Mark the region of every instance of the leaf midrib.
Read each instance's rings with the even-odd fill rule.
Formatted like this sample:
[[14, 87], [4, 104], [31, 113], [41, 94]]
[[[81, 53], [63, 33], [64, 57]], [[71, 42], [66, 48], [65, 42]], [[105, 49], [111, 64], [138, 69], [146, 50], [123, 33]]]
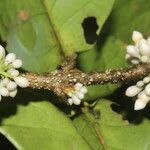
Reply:
[[65, 56], [64, 52], [65, 48], [64, 49], [63, 43], [58, 31], [57, 30], [52, 18], [52, 17], [48, 11], [45, 0], [40, 2], [44, 4], [43, 5], [46, 11], [47, 11], [47, 15], [52, 29], [56, 40], [60, 49], [60, 53], [63, 61], [64, 59], [65, 61]]

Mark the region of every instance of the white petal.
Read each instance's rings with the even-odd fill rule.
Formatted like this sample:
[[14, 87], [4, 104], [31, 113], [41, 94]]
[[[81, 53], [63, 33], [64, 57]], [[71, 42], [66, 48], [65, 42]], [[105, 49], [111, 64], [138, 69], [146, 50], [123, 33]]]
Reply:
[[12, 91], [9, 93], [10, 98], [11, 97], [15, 97], [17, 93], [17, 89]]
[[84, 85], [80, 83], [76, 83], [74, 87], [76, 91], [77, 90], [80, 90], [83, 86]]
[[139, 47], [140, 54], [146, 56], [150, 56], [150, 47], [148, 43], [145, 39], [142, 39], [139, 43], [138, 47]]
[[137, 99], [134, 105], [134, 110], [140, 110], [144, 108], [145, 108], [145, 107], [147, 103], [144, 101], [140, 99]]
[[144, 83], [149, 83], [150, 81], [150, 77], [145, 77], [143, 80]]
[[29, 85], [29, 83], [27, 79], [23, 77], [19, 76], [17, 77], [15, 77], [14, 80], [17, 84], [18, 85], [23, 88], [30, 86]]
[[129, 97], [133, 97], [137, 95], [142, 89], [136, 86], [131, 86], [128, 88], [127, 89], [125, 93], [125, 95]]
[[139, 58], [140, 56], [141, 55], [137, 52], [137, 48], [136, 47], [132, 45], [128, 45], [127, 48], [127, 52], [130, 56]]
[[126, 54], [125, 57], [126, 60], [130, 59], [132, 57], [128, 54]]
[[141, 62], [137, 59], [131, 59], [131, 63], [134, 65], [140, 64], [138, 63]]
[[150, 83], [148, 84], [147, 84], [144, 90], [145, 90], [146, 95], [150, 96]]
[[9, 92], [7, 88], [3, 87], [0, 87], [0, 95], [1, 95], [5, 97], [9, 96]]
[[67, 95], [71, 97], [73, 96], [73, 92], [68, 92], [68, 94]]
[[73, 103], [73, 102], [72, 98], [68, 98], [68, 102], [71, 106]]
[[3, 86], [7, 86], [10, 81], [8, 78], [6, 78], [2, 79], [2, 82], [1, 82]]
[[16, 89], [17, 88], [17, 84], [15, 83], [16, 82], [10, 81], [7, 86], [7, 89], [10, 91], [12, 91]]
[[84, 94], [88, 92], [87, 88], [84, 86], [80, 89], [80, 92], [84, 93]]
[[12, 66], [15, 68], [20, 68], [22, 65], [22, 61], [19, 59], [17, 59], [12, 62]]
[[78, 92], [75, 94], [79, 99], [83, 99], [84, 97], [84, 93], [80, 92]]
[[4, 58], [5, 56], [5, 50], [0, 44], [0, 59]]
[[133, 31], [132, 38], [132, 40], [136, 43], [138, 43], [143, 37], [143, 36], [140, 32], [136, 31]]
[[148, 37], [147, 41], [150, 46], [150, 37]]
[[11, 68], [13, 69], [10, 69], [7, 71], [11, 76], [16, 77], [19, 75], [19, 71], [15, 69]]
[[76, 105], [80, 105], [81, 101], [79, 98], [74, 95], [73, 94], [72, 99], [74, 104]]
[[143, 56], [139, 59], [144, 63], [148, 63], [149, 59], [149, 56]]
[[145, 91], [143, 91], [138, 94], [138, 99], [140, 99], [146, 102], [148, 102], [150, 99], [150, 97], [146, 95]]
[[10, 63], [11, 63], [15, 60], [16, 56], [14, 53], [11, 53], [7, 54], [7, 55], [5, 59], [5, 62]]
[[136, 84], [136, 86], [140, 87], [144, 86], [144, 82], [142, 81], [138, 81]]

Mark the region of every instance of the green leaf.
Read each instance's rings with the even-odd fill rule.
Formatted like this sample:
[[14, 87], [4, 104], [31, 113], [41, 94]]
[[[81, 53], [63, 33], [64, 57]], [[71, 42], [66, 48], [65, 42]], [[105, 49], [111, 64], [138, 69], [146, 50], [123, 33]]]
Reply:
[[[112, 103], [107, 101], [103, 99], [102, 98], [94, 108], [94, 110], [89, 111], [86, 109], [84, 109], [84, 114], [74, 120], [74, 123], [76, 127], [80, 133], [85, 139], [92, 146], [94, 150], [96, 150], [100, 149], [102, 143], [103, 149], [116, 150], [121, 150], [125, 149], [128, 150], [132, 149], [133, 150], [137, 150], [150, 149], [149, 140], [150, 142], [150, 133], [149, 129], [150, 123], [146, 118], [144, 121], [137, 125], [131, 124], [126, 121], [127, 120], [122, 120], [121, 116], [116, 113], [116, 112], [112, 111], [111, 105]], [[91, 136], [88, 136], [88, 133], [91, 133]]]
[[[95, 47], [94, 49], [90, 49], [92, 50], [80, 54], [79, 56], [79, 60], [80, 68], [84, 71], [104, 71], [108, 69], [115, 69], [122, 68], [127, 66], [125, 60], [125, 54], [126, 52], [124, 43], [119, 40], [116, 40], [113, 36], [109, 36], [106, 40], [101, 47]], [[96, 98], [105, 96], [111, 93], [117, 88], [120, 87], [117, 85], [108, 84], [106, 85], [96, 85], [88, 87], [88, 96], [87, 94], [86, 100], [91, 100], [96, 99]]]
[[119, 39], [123, 41], [128, 43], [131, 39], [132, 32], [135, 30], [142, 32], [145, 35], [149, 34], [149, 30], [150, 20], [148, 19], [150, 16], [150, 1], [144, 0], [140, 1], [142, 0], [116, 0], [115, 3], [112, 13], [108, 20], [108, 24], [112, 26], [108, 26], [108, 31], [109, 29], [110, 33], [114, 35]]
[[[90, 49], [94, 44], [88, 44], [85, 39], [82, 24], [86, 18], [91, 17], [95, 18], [99, 29], [95, 32], [99, 33], [105, 21], [111, 10], [114, 0], [104, 0], [106, 1], [99, 0], [95, 0], [91, 1], [87, 0], [74, 0], [70, 1], [58, 0], [43, 0], [45, 1], [37, 0], [27, 0], [23, 1], [17, 0], [9, 1], [2, 0], [0, 3], [0, 20], [2, 21], [0, 24], [1, 27], [0, 31], [2, 38], [5, 39], [8, 45], [7, 50], [15, 53], [22, 59], [24, 63], [24, 69], [31, 71], [43, 72], [52, 70], [56, 68], [61, 61], [61, 53], [68, 55], [78, 51], [84, 51]], [[7, 37], [4, 29], [8, 32]]]
[[[70, 150], [74, 149], [83, 150], [90, 150], [89, 146], [88, 145], [82, 138], [72, 124], [72, 123], [63, 113], [50, 103], [48, 102], [42, 101], [44, 102], [31, 102], [26, 106], [17, 106], [17, 111], [15, 115], [11, 115], [11, 116], [2, 120], [0, 128], [0, 132], [9, 140], [15, 145], [17, 149], [34, 150], [42, 150], [40, 149], [47, 150], [47, 149], [54, 150], [59, 150], [57, 149], [66, 150]], [[0, 106], [1, 116], [2, 114], [2, 110], [5, 109], [7, 110], [6, 106], [4, 107]], [[9, 108], [8, 111], [13, 107], [11, 106], [7, 107]]]

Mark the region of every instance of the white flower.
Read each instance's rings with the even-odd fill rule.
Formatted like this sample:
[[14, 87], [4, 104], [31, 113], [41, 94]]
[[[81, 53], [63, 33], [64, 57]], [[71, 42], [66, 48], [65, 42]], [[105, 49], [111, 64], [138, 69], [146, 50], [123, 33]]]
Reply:
[[131, 59], [130, 62], [135, 65], [139, 64], [139, 60], [135, 59]]
[[12, 91], [10, 91], [9, 96], [11, 97], [15, 97], [17, 93], [17, 89], [16, 89]]
[[76, 83], [74, 87], [76, 90], [79, 90], [84, 86], [80, 83]]
[[84, 86], [82, 86], [84, 85], [80, 83], [76, 83], [74, 86], [74, 87], [73, 91], [72, 89], [67, 93], [68, 97], [69, 95], [68, 102], [70, 105], [75, 104], [76, 105], [80, 105], [82, 99], [84, 99], [84, 97], [87, 92], [87, 88]]
[[134, 109], [137, 110], [143, 109], [150, 100], [150, 77], [148, 76], [144, 78], [144, 79], [137, 82], [136, 85], [133, 85], [127, 88], [126, 93], [125, 91], [126, 96], [131, 97], [136, 97], [137, 99], [135, 103]]
[[150, 77], [148, 76], [144, 78], [143, 81], [145, 83], [149, 83], [150, 81]]
[[132, 38], [132, 40], [136, 43], [138, 43], [143, 37], [143, 36], [140, 32], [136, 31], [133, 31]]
[[132, 45], [128, 45], [127, 48], [127, 54], [131, 56], [139, 58], [140, 56], [140, 55], [137, 50], [137, 47], [136, 47]]
[[3, 87], [0, 87], [0, 95], [5, 97], [9, 96], [9, 92], [7, 88]]
[[12, 62], [12, 66], [15, 68], [20, 68], [22, 65], [22, 61], [19, 59], [17, 59]]
[[150, 38], [146, 39], [144, 39], [142, 34], [140, 32], [136, 31], [134, 31], [132, 35], [132, 40], [133, 40], [135, 44], [133, 45], [128, 45], [126, 49], [127, 49], [127, 53], [125, 59], [130, 63], [134, 65], [139, 63], [141, 62], [145, 63], [149, 63], [150, 61]]
[[0, 44], [0, 59], [4, 58], [5, 56], [5, 50]]
[[138, 81], [136, 84], [137, 87], [143, 87], [144, 86], [144, 82], [142, 81]]
[[76, 97], [78, 96], [73, 95], [72, 98], [74, 104], [76, 105], [80, 105], [81, 101], [80, 98]]
[[7, 85], [7, 89], [10, 91], [12, 91], [16, 89], [17, 88], [17, 84], [13, 81], [10, 81]]
[[[133, 31], [132, 38], [135, 44], [133, 45], [128, 45], [127, 48], [127, 53], [125, 57], [128, 63], [134, 64], [133, 65], [141, 63], [150, 63], [150, 38], [149, 36], [146, 40], [141, 33], [137, 31]], [[136, 100], [135, 104], [134, 109], [137, 110], [143, 109], [150, 100], [150, 76], [148, 76], [144, 78], [144, 79], [137, 82], [136, 85], [131, 86], [127, 88], [126, 93], [125, 91], [126, 96], [131, 97], [136, 97], [137, 100]]]
[[145, 93], [149, 96], [150, 96], [150, 83], [146, 85], [145, 89]]
[[137, 99], [134, 105], [134, 110], [140, 110], [144, 108], [145, 108], [145, 107], [147, 103], [146, 103], [142, 100], [141, 99]]
[[16, 77], [19, 75], [19, 71], [13, 68], [12, 68], [7, 71], [11, 76]]
[[138, 94], [138, 98], [135, 103], [134, 108], [136, 110], [140, 110], [144, 108], [145, 108], [146, 104], [150, 101], [150, 97], [146, 95], [145, 90], [143, 91]]
[[83, 99], [84, 97], [84, 93], [80, 92], [78, 92], [75, 94], [79, 99]]
[[3, 78], [1, 82], [3, 86], [7, 86], [10, 81], [8, 78], [4, 78], [4, 80]]
[[17, 84], [18, 85], [23, 88], [26, 87], [30, 86], [29, 85], [29, 83], [27, 79], [23, 77], [19, 76], [17, 77], [15, 77], [14, 80]]
[[139, 50], [141, 55], [148, 56], [150, 56], [150, 47], [147, 41], [148, 40], [142, 39], [141, 39], [138, 44]]
[[16, 70], [22, 66], [22, 61], [20, 59], [16, 59], [16, 55], [14, 53], [10, 53], [5, 56], [5, 50], [0, 44], [0, 70], [1, 74], [0, 85], [0, 101], [2, 97], [2, 96], [7, 97], [7, 96], [14, 97], [16, 96], [17, 92], [17, 85], [23, 88], [29, 86], [29, 83], [27, 79], [21, 76], [19, 76], [19, 72], [20, 71]]
[[10, 53], [6, 55], [5, 62], [7, 63], [11, 63], [15, 60], [16, 56], [14, 53]]
[[68, 102], [71, 106], [73, 103], [73, 99], [72, 98], [68, 98]]
[[129, 97], [133, 97], [137, 95], [142, 89], [137, 86], [129, 86], [131, 87], [127, 88], [125, 95]]

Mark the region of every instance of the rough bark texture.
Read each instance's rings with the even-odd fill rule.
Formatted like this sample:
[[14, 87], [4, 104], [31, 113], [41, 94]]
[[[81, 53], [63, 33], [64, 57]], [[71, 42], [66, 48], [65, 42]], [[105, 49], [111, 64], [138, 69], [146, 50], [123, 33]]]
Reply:
[[51, 90], [49, 91], [54, 91], [58, 96], [65, 97], [68, 89], [73, 88], [74, 84], [78, 82], [82, 83], [82, 84], [87, 86], [95, 84], [115, 83], [120, 83], [125, 82], [139, 78], [141, 78], [149, 74], [150, 72], [150, 64], [143, 64], [124, 69], [112, 70], [108, 70], [104, 72], [93, 72], [85, 73], [78, 69], [74, 68], [75, 62], [73, 62], [68, 65], [67, 64], [69, 63], [64, 63], [61, 68], [50, 73], [41, 74], [31, 73], [26, 73], [22, 75], [28, 79], [30, 83], [30, 87], [33, 88], [42, 89], [40, 88]]

